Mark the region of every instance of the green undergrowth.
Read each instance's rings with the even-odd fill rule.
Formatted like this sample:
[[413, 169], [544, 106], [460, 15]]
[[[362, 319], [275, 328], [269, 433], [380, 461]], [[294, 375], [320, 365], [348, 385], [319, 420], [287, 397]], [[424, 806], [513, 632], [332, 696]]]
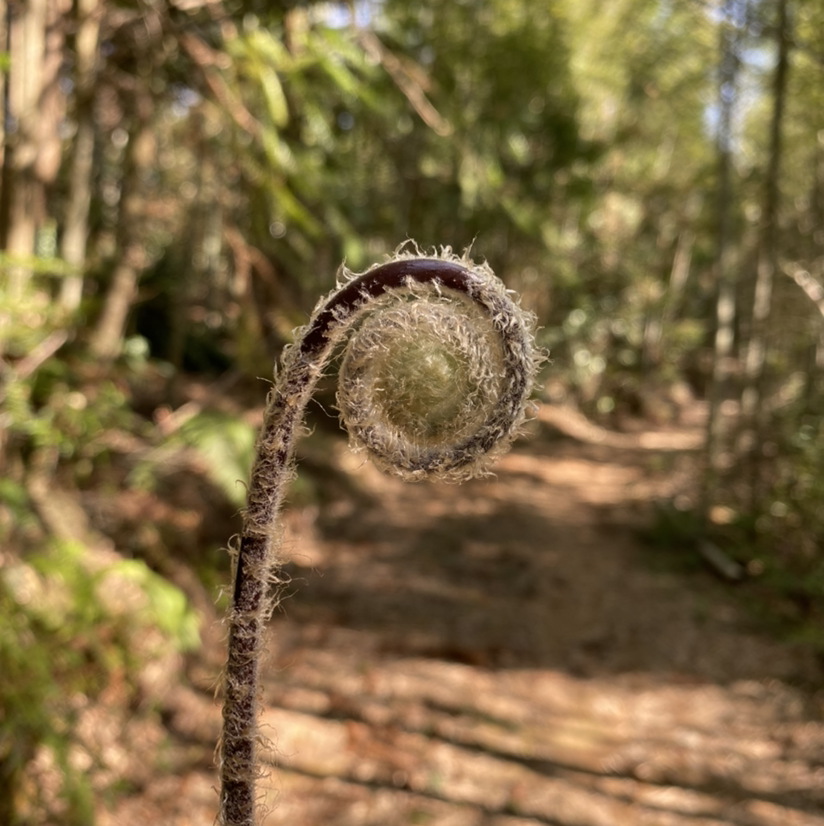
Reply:
[[[705, 530], [696, 511], [679, 509], [671, 502], [658, 502], [652, 523], [641, 533], [648, 550], [647, 560], [653, 567], [687, 575], [705, 574], [714, 576], [727, 584], [731, 595], [742, 604], [758, 626], [788, 641], [809, 644], [824, 655], [824, 565], [816, 548], [824, 547], [824, 534], [817, 520], [794, 519], [789, 515], [811, 506], [804, 502], [794, 502], [794, 512], [785, 506], [786, 496], [777, 485], [756, 516], [721, 507], [717, 514], [721, 522], [713, 522]], [[701, 554], [702, 543], [711, 543], [739, 574], [735, 578], [726, 575]]]
[[[93, 530], [86, 545], [87, 526], [73, 524], [73, 510], [63, 511], [60, 496], [77, 507], [83, 490], [119, 490], [121, 460], [105, 437], [123, 433], [145, 439], [152, 425], [131, 410], [128, 379], [145, 366], [126, 353], [116, 371], [103, 376], [96, 364], [73, 353], [69, 343], [59, 357], [48, 358], [30, 374], [9, 367], [0, 386], [0, 457], [4, 463], [0, 487], [0, 824], [33, 826], [55, 823], [82, 826], [93, 824], [97, 798], [112, 791], [96, 786], [95, 769], [105, 768], [106, 759], [99, 746], [81, 734], [82, 715], [106, 698], [115, 697], [119, 708], [149, 708], [153, 701], [141, 687], [140, 675], [148, 663], [200, 645], [199, 619], [180, 590], [141, 561], [117, 554], [110, 546], [92, 547]], [[4, 358], [14, 367], [59, 324], [47, 317], [36, 330], [23, 318], [12, 317]]]
[[196, 451], [211, 482], [225, 495], [226, 499], [238, 508], [244, 507], [246, 495], [245, 482], [248, 478], [254, 453], [256, 429], [242, 418], [214, 410], [203, 410], [188, 420], [176, 431], [165, 439], [134, 468], [128, 478], [129, 484], [149, 488], [154, 486], [157, 475], [163, 472], [163, 463], [169, 452], [182, 448], [190, 448]]
[[[15, 558], [7, 556], [0, 571], [0, 732], [0, 775], [3, 779], [5, 803], [0, 803], [0, 820], [9, 824], [59, 822], [69, 824], [93, 824], [93, 798], [90, 778], [79, 768], [104, 759], [78, 737], [77, 726], [81, 712], [114, 683], [123, 686], [124, 703], [141, 701], [137, 678], [145, 663], [170, 652], [191, 650], [200, 643], [198, 619], [179, 590], [137, 560], [115, 559], [102, 563], [78, 543], [49, 540]], [[50, 776], [50, 783], [29, 782], [44, 771]], [[2, 506], [9, 506], [8, 484], [4, 486]]]

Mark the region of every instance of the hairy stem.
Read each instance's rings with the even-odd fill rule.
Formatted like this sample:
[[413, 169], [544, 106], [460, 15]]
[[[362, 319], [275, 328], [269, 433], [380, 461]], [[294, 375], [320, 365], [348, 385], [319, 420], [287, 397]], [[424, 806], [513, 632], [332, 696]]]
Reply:
[[[275, 604], [279, 567], [280, 529], [278, 515], [292, 470], [294, 446], [306, 405], [337, 344], [360, 323], [363, 340], [357, 352], [347, 354], [354, 391], [339, 390], [339, 402], [354, 441], [369, 452], [381, 468], [413, 480], [429, 476], [455, 482], [483, 471], [491, 456], [504, 450], [521, 424], [538, 361], [532, 343], [532, 318], [513, 302], [502, 285], [486, 266], [475, 266], [446, 252], [439, 258], [404, 255], [345, 282], [321, 302], [284, 357], [281, 373], [271, 394], [257, 446], [237, 560], [229, 629], [222, 739], [220, 749], [220, 822], [226, 826], [255, 826], [256, 781], [260, 773], [256, 760], [259, 669], [265, 627]], [[491, 364], [478, 374], [484, 387], [472, 393], [461, 389], [461, 400], [440, 404], [426, 396], [420, 412], [406, 418], [387, 402], [375, 409], [367, 384], [374, 365], [368, 349], [387, 350], [386, 336], [407, 330], [430, 335], [431, 343], [421, 349], [424, 368], [434, 370], [434, 385], [448, 388], [452, 381], [448, 369], [476, 359]], [[478, 335], [446, 318], [444, 307], [451, 298], [458, 310], [477, 314], [489, 330]], [[377, 318], [390, 315], [388, 308], [397, 305], [388, 333], [368, 326], [367, 313], [373, 308]], [[403, 376], [393, 383], [414, 400], [417, 392]], [[454, 339], [459, 346], [457, 355], [439, 352], [440, 342]], [[475, 394], [486, 406], [478, 415], [461, 402], [466, 395], [474, 405]], [[410, 322], [419, 305], [424, 309], [423, 321]], [[384, 426], [379, 415], [388, 410], [392, 422]], [[494, 353], [477, 352], [489, 339]], [[442, 409], [432, 421], [426, 420], [430, 408]], [[440, 421], [453, 411], [458, 422]], [[428, 329], [436, 324], [445, 324], [447, 331]], [[405, 343], [400, 352], [410, 352]]]

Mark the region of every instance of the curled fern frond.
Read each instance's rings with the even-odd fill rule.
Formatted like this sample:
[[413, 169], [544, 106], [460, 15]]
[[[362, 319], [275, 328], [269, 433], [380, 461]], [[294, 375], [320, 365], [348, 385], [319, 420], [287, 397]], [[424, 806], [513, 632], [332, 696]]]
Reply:
[[257, 446], [236, 567], [233, 602], [229, 618], [229, 641], [221, 757], [221, 822], [226, 826], [255, 826], [255, 801], [258, 673], [264, 626], [275, 604], [280, 560], [280, 530], [278, 519], [286, 483], [292, 474], [294, 445], [307, 403], [335, 348], [349, 336], [339, 377], [338, 406], [355, 450], [364, 450], [380, 469], [414, 482], [426, 478], [457, 482], [486, 472], [492, 459], [507, 449], [522, 423], [540, 357], [533, 344], [534, 317], [521, 309], [489, 267], [452, 255], [448, 248], [432, 258], [402, 249], [393, 259], [357, 276], [343, 269], [335, 290], [319, 302], [306, 326], [297, 331], [294, 344], [285, 352], [281, 371], [269, 400]]
[[499, 281], [485, 271], [476, 281], [474, 272], [465, 281], [472, 294], [448, 288], [438, 281], [420, 283], [412, 280], [369, 304], [368, 313], [348, 340], [339, 380], [338, 400], [342, 418], [355, 449], [363, 449], [381, 470], [414, 482], [426, 478], [457, 482], [485, 472], [494, 456], [506, 449], [521, 424], [533, 374], [530, 321], [506, 295]]

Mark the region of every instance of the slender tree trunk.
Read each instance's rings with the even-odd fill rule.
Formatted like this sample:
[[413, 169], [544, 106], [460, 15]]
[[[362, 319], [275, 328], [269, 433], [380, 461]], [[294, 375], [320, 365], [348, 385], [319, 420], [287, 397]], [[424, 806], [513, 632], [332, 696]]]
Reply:
[[[6, 249], [6, 231], [8, 215], [8, 188], [7, 165], [10, 155], [7, 151], [5, 123], [6, 117], [8, 90], [7, 86], [8, 72], [0, 72], [0, 249]], [[9, 49], [8, 25], [8, 6], [6, 0], [0, 0], [0, 52], [7, 53]], [[10, 319], [8, 311], [0, 309], [0, 357], [2, 357]], [[2, 462], [4, 438], [0, 433], [0, 462]], [[0, 298], [5, 294], [6, 285], [0, 285]], [[0, 803], [0, 815], [2, 815], [2, 807]]]
[[118, 248], [120, 252], [98, 322], [90, 342], [90, 352], [101, 360], [110, 361], [119, 354], [129, 314], [136, 295], [139, 278], [148, 263], [145, 247], [145, 180], [155, 158], [155, 143], [151, 116], [153, 104], [147, 87], [137, 92], [135, 119], [127, 151], [118, 230]]
[[738, 6], [735, 0], [725, 0], [720, 28], [720, 46], [721, 58], [719, 84], [718, 169], [718, 228], [716, 262], [717, 281], [716, 324], [713, 371], [709, 399], [706, 447], [706, 464], [700, 511], [706, 523], [718, 482], [719, 473], [725, 463], [723, 457], [720, 408], [724, 396], [729, 388], [734, 341], [735, 301], [736, 282], [732, 233], [732, 155], [734, 115], [737, 96], [738, 54], [739, 33], [735, 23]]
[[4, 185], [7, 208], [6, 224], [3, 234], [4, 246], [9, 256], [19, 261], [8, 269], [8, 296], [13, 303], [21, 298], [31, 273], [31, 268], [25, 261], [34, 254], [37, 225], [43, 214], [45, 203], [42, 181], [38, 180], [36, 172], [40, 139], [39, 104], [43, 91], [43, 78], [48, 0], [30, 0], [24, 3], [12, 3], [9, 24], [9, 46], [11, 69], [8, 75], [8, 119], [6, 161]]
[[100, 18], [103, 10], [100, 0], [77, 0], [77, 29], [75, 43], [76, 68], [75, 73], [76, 126], [71, 163], [69, 191], [60, 250], [61, 256], [76, 272], [66, 277], [62, 283], [60, 301], [64, 311], [73, 312], [79, 307], [83, 289], [83, 268], [85, 264], [94, 161], [95, 132], [94, 113], [94, 88], [99, 40]]
[[47, 189], [55, 180], [60, 167], [61, 149], [59, 126], [63, 118], [65, 97], [59, 86], [59, 73], [64, 54], [65, 30], [65, 15], [70, 0], [29, 0], [3, 6], [11, 12], [4, 20], [8, 20], [8, 46], [10, 62], [5, 88], [6, 117], [2, 207], [0, 211], [0, 238], [8, 255], [17, 261], [8, 269], [8, 294], [13, 301], [20, 298], [31, 274], [30, 258], [35, 254], [37, 233], [47, 217]]
[[[7, 72], [0, 72], [0, 113], [4, 113], [0, 120], [0, 180], [2, 180], [2, 172], [5, 167], [5, 146], [6, 142], [5, 119], [7, 92]], [[8, 21], [8, 5], [6, 0], [0, 0], [0, 53], [7, 53], [9, 49], [7, 19]], [[2, 211], [0, 207], [0, 224], [2, 224]], [[2, 202], [2, 191], [0, 191], [0, 202]]]
[[752, 324], [746, 357], [741, 411], [744, 430], [741, 446], [751, 465], [752, 495], [757, 498], [758, 490], [759, 464], [757, 452], [765, 434], [767, 414], [760, 406], [763, 390], [768, 343], [768, 329], [774, 278], [777, 265], [777, 219], [780, 197], [779, 183], [782, 148], [782, 125], [785, 106], [791, 35], [787, 0], [778, 0], [777, 47], [777, 58], [773, 83], [773, 108], [770, 130], [770, 151], [764, 190], [764, 199], [758, 249], [756, 279], [752, 312]]
[[[61, 67], [65, 59], [66, 19], [71, 10], [72, 0], [47, 0], [44, 40], [43, 62], [40, 98], [35, 102], [36, 113], [38, 154], [35, 163], [35, 172], [38, 179], [43, 185], [44, 197], [57, 178], [62, 160], [62, 141], [60, 127], [65, 118], [66, 108], [66, 96], [59, 84]], [[47, 211], [45, 202], [43, 208], [44, 218]]]
[[[824, 234], [820, 231], [824, 224], [824, 112], [819, 111], [819, 119], [813, 132], [815, 147], [812, 161], [809, 203], [809, 210], [813, 231], [809, 233], [809, 241], [804, 252], [807, 261], [811, 262], [811, 273], [806, 273], [805, 283], [800, 282], [801, 271], [794, 267], [789, 270], [785, 267], [784, 271], [793, 278], [817, 306], [821, 316], [817, 337], [809, 361], [811, 368], [805, 371], [805, 383], [804, 396], [807, 410], [812, 413], [820, 411], [824, 393], [824, 315], [824, 253]], [[821, 262], [817, 268], [814, 262]]]
[[671, 320], [677, 308], [686, 287], [691, 265], [693, 248], [695, 240], [695, 233], [690, 229], [685, 229], [679, 235], [677, 246], [674, 257], [671, 274], [669, 289], [664, 315], [664, 321], [665, 325]]
[[651, 316], [645, 334], [644, 361], [651, 366], [658, 366], [663, 358], [664, 331], [672, 320], [685, 288], [689, 274], [695, 237], [694, 232], [689, 229], [684, 229], [679, 234], [673, 259], [668, 287], [657, 316]]

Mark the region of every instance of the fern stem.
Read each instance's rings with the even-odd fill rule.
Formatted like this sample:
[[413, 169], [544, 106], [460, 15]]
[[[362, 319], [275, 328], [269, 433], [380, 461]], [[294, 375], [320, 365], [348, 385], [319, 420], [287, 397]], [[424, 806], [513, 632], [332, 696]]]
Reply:
[[[486, 383], [496, 387], [488, 406], [470, 432], [457, 426], [455, 443], [441, 444], [436, 437], [420, 437], [411, 450], [397, 448], [397, 426], [386, 435], [370, 410], [365, 413], [340, 390], [340, 408], [353, 414], [349, 434], [377, 456], [378, 465], [414, 481], [428, 475], [455, 481], [483, 472], [490, 456], [505, 449], [520, 426], [538, 362], [532, 343], [532, 318], [515, 304], [491, 270], [444, 252], [441, 257], [423, 258], [406, 254], [344, 282], [321, 303], [284, 356], [282, 371], [270, 396], [256, 450], [236, 567], [232, 605], [229, 615], [228, 657], [225, 682], [224, 725], [220, 748], [220, 822], [225, 826], [255, 826], [256, 782], [261, 772], [257, 762], [259, 669], [265, 628], [276, 602], [280, 552], [279, 515], [286, 485], [292, 473], [294, 446], [307, 403], [337, 344], [374, 307], [379, 317], [392, 298], [414, 311], [416, 301], [424, 298], [439, 311], [430, 317], [440, 319], [440, 309], [450, 294], [482, 317], [497, 339], [499, 366], [484, 373]], [[460, 327], [452, 338], [466, 339], [469, 354], [476, 358], [477, 342]], [[363, 368], [358, 368], [356, 383], [362, 384]]]

